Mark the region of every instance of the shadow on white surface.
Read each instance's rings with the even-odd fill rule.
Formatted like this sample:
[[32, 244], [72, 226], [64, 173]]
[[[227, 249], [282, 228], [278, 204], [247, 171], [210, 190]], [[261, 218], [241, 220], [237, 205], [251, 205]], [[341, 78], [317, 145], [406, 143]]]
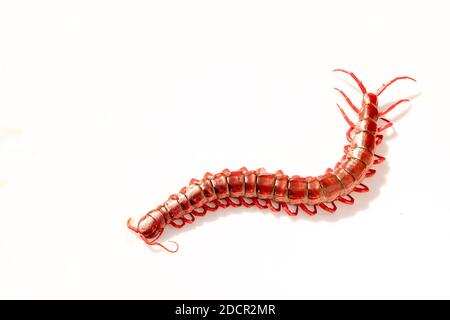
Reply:
[[[399, 99], [395, 100], [392, 100], [379, 105], [380, 110], [384, 110], [391, 105], [398, 101]], [[412, 100], [420, 96], [422, 93], [423, 92], [419, 91], [415, 93], [414, 93], [403, 98], [404, 99]], [[402, 116], [398, 117], [398, 116], [391, 117], [391, 121], [395, 121], [394, 122], [398, 120], [402, 117], [404, 112], [401, 112]], [[408, 106], [408, 111], [410, 106]]]
[[[3, 145], [7, 143], [7, 141], [17, 137], [21, 135], [22, 134], [22, 130], [18, 128], [0, 128], [0, 156], [1, 154], [3, 158], [4, 157], [2, 154], [3, 149]], [[4, 179], [1, 175], [1, 170], [0, 172], [0, 188], [5, 186], [8, 184], [8, 180]]]
[[[274, 213], [269, 209], [260, 210], [255, 208], [231, 207], [224, 209], [219, 209], [215, 212], [209, 212], [203, 217], [197, 217], [193, 224], [186, 224], [183, 228], [177, 229], [169, 226], [165, 229], [164, 233], [159, 240], [164, 243], [170, 240], [180, 233], [191, 232], [202, 225], [212, 223], [228, 215], [235, 215], [259, 213], [262, 214], [272, 214], [277, 220], [282, 216], [286, 216], [294, 222], [302, 221], [306, 220], [311, 221], [323, 221], [333, 223], [343, 219], [347, 219], [368, 208], [371, 202], [377, 198], [381, 191], [382, 187], [386, 181], [389, 170], [388, 159], [381, 164], [373, 167], [377, 170], [376, 175], [364, 181], [370, 189], [369, 193], [359, 194], [354, 192], [355, 203], [352, 205], [348, 205], [337, 202], [338, 210], [333, 214], [329, 214], [318, 208], [318, 212], [315, 216], [310, 216], [300, 210], [298, 216], [288, 216], [282, 210], [278, 213]], [[391, 129], [390, 133], [386, 134], [383, 143], [377, 149], [377, 153], [386, 157], [388, 154], [388, 146], [387, 142], [391, 139], [397, 136], [395, 129]], [[398, 118], [403, 116], [407, 112], [406, 108]], [[160, 251], [160, 248], [155, 248], [154, 251]]]
[[[355, 201], [353, 205], [344, 204], [337, 201], [335, 202], [338, 208], [334, 214], [329, 214], [318, 206], [318, 213], [311, 217], [300, 209], [298, 216], [289, 216], [283, 211], [275, 213], [268, 209], [263, 209], [239, 207], [229, 207], [224, 209], [220, 208], [214, 212], [208, 212], [204, 217], [195, 217], [195, 221], [190, 224], [185, 224], [182, 228], [178, 229], [171, 226], [167, 226], [159, 241], [165, 245], [180, 234], [192, 231], [205, 224], [209, 224], [229, 215], [254, 214], [271, 214], [277, 219], [283, 216], [289, 218], [294, 223], [299, 221], [322, 222], [334, 223], [344, 219], [350, 218], [357, 214], [362, 212], [369, 208], [370, 204], [379, 196], [383, 186], [387, 180], [387, 176], [389, 172], [389, 148], [388, 144], [391, 139], [395, 139], [398, 135], [395, 129], [395, 124], [408, 113], [412, 104], [408, 104], [402, 109], [396, 110], [394, 114], [389, 117], [394, 124], [390, 129], [383, 133], [384, 137], [383, 142], [376, 148], [376, 153], [383, 156], [387, 159], [382, 163], [373, 167], [377, 171], [375, 175], [362, 182], [369, 187], [369, 193], [362, 193], [352, 192]], [[380, 111], [384, 109], [397, 101], [397, 100], [380, 104]], [[422, 93], [419, 91], [404, 98], [412, 100]], [[354, 90], [359, 92], [359, 89], [350, 82], [346, 81]], [[159, 247], [150, 248], [156, 252], [163, 250]]]

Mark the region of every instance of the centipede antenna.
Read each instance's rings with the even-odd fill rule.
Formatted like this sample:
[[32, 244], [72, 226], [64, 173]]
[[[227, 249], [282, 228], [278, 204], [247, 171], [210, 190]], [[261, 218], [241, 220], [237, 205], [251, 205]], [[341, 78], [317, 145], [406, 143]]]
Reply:
[[176, 245], [176, 249], [173, 250], [168, 248], [164, 245], [161, 243], [156, 241], [159, 239], [163, 232], [163, 229], [160, 229], [158, 233], [154, 238], [150, 239], [146, 238], [144, 235], [140, 234], [141, 239], [148, 245], [151, 246], [158, 246], [162, 248], [170, 253], [175, 253], [178, 251], [179, 247], [178, 243], [174, 241], [167, 241], [173, 243]]
[[150, 245], [155, 245], [160, 247], [169, 252], [170, 253], [175, 253], [179, 250], [179, 246], [177, 242], [173, 241], [169, 241], [167, 242], [174, 243], [176, 245], [176, 249], [170, 249], [168, 248], [164, 245], [158, 242], [156, 242]]
[[407, 79], [416, 82], [416, 80], [414, 78], [406, 76], [400, 76], [402, 77], [397, 77], [393, 79], [387, 83], [384, 84], [377, 90], [376, 95], [378, 96], [387, 88], [395, 82], [399, 80]]
[[342, 72], [347, 74], [351, 76], [355, 81], [358, 85], [363, 94], [366, 94], [367, 92], [367, 91], [361, 80], [358, 79], [354, 73], [343, 69], [336, 69], [332, 71], [335, 72]]
[[132, 218], [130, 217], [127, 222], [127, 227], [131, 230], [137, 233], [139, 233], [139, 230], [131, 224]]
[[357, 113], [359, 113], [359, 110], [353, 103], [350, 99], [345, 93], [345, 92], [340, 89], [336, 88], [333, 88], [341, 94], [352, 109]]

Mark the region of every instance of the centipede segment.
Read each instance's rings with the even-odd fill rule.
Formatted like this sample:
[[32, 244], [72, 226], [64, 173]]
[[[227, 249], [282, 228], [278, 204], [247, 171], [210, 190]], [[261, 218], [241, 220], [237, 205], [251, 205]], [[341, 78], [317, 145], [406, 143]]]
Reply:
[[[382, 132], [392, 126], [392, 122], [384, 117], [397, 106], [410, 100], [402, 99], [383, 110], [379, 110], [378, 96], [396, 81], [404, 79], [415, 80], [409, 77], [397, 77], [383, 85], [374, 93], [368, 93], [362, 82], [351, 72], [338, 68], [334, 72], [342, 72], [352, 77], [364, 95], [359, 109], [342, 90], [336, 88], [357, 116], [356, 124], [350, 119], [338, 104], [338, 108], [349, 126], [347, 137], [349, 144], [344, 147], [344, 155], [333, 169], [328, 168], [323, 175], [302, 177], [297, 175], [289, 176], [280, 171], [269, 173], [265, 169], [249, 170], [244, 167], [236, 171], [224, 170], [216, 174], [206, 173], [201, 180], [192, 179], [188, 186], [184, 187], [176, 194], [171, 195], [164, 203], [150, 211], [139, 220], [135, 227], [129, 218], [128, 227], [135, 232], [149, 245], [157, 245], [171, 252], [178, 251], [178, 244], [173, 251], [157, 241], [167, 225], [179, 228], [194, 222], [196, 218], [225, 207], [256, 207], [262, 209], [269, 209], [275, 212], [283, 211], [291, 216], [297, 216], [301, 210], [309, 215], [315, 215], [319, 208], [328, 213], [333, 213], [337, 210], [336, 201], [348, 205], [355, 203], [351, 193], [358, 192], [368, 192], [369, 188], [361, 182], [377, 173], [373, 166], [381, 163], [386, 159], [375, 153], [377, 146], [382, 143], [383, 137]], [[381, 119], [382, 125], [378, 125]]]

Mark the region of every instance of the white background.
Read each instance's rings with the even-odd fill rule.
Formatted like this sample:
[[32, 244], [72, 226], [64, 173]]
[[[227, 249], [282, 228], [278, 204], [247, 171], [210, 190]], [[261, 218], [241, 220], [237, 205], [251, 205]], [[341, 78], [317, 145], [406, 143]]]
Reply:
[[[289, 298], [450, 298], [449, 136], [450, 23], [448, 1], [380, 1], [372, 2], [350, 1], [23, 1], [0, 1], [0, 298]], [[401, 98], [416, 96], [410, 106], [404, 105], [389, 116], [396, 124], [378, 153], [388, 156], [374, 177], [366, 181], [372, 192], [356, 195], [355, 206], [339, 205], [338, 213], [293, 218], [255, 209], [226, 209], [201, 219], [180, 231], [168, 226], [161, 241], [175, 240], [181, 245], [177, 255], [148, 247], [124, 226], [128, 216], [141, 217], [195, 177], [225, 169], [252, 168], [283, 169], [287, 174], [318, 175], [341, 158], [347, 126], [334, 103], [345, 104], [332, 87], [344, 88], [357, 103], [361, 97], [347, 77], [334, 75], [331, 70], [340, 67], [354, 71], [372, 91], [398, 74], [416, 77], [419, 82], [401, 81], [380, 96], [383, 105]]]

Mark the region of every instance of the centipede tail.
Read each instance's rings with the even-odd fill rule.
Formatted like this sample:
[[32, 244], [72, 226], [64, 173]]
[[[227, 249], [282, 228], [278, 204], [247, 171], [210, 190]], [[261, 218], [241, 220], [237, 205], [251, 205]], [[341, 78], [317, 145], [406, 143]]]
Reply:
[[[274, 173], [267, 172], [264, 168], [249, 171], [245, 166], [235, 171], [225, 169], [215, 174], [208, 172], [200, 179], [193, 179], [177, 193], [172, 195], [162, 204], [142, 217], [135, 227], [129, 220], [127, 224], [130, 229], [138, 234], [148, 245], [157, 245], [172, 253], [179, 249], [171, 250], [157, 241], [168, 224], [178, 229], [193, 223], [197, 219], [221, 208], [238, 207], [269, 209], [275, 213], [283, 212], [290, 216], [297, 216], [300, 210], [311, 216], [318, 214], [318, 208], [327, 213], [332, 214], [338, 210], [336, 203], [351, 205], [355, 202], [352, 193], [369, 192], [369, 187], [362, 182], [367, 178], [375, 175], [376, 171], [372, 166], [381, 164], [386, 158], [375, 153], [376, 148], [383, 142], [382, 132], [393, 126], [391, 121], [383, 117], [399, 105], [410, 100], [400, 100], [381, 112], [378, 106], [378, 96], [387, 88], [395, 82], [402, 79], [415, 80], [409, 77], [398, 77], [384, 84], [374, 93], [368, 93], [363, 83], [351, 72], [341, 69], [333, 70], [347, 74], [356, 82], [363, 95], [361, 106], [357, 107], [343, 90], [335, 88], [359, 118], [353, 122], [338, 104], [340, 112], [349, 127], [346, 133], [348, 144], [344, 146], [344, 154], [334, 167], [326, 169], [324, 175], [303, 177], [298, 175], [290, 176], [279, 170]], [[383, 121], [383, 125], [378, 125], [379, 120]]]

